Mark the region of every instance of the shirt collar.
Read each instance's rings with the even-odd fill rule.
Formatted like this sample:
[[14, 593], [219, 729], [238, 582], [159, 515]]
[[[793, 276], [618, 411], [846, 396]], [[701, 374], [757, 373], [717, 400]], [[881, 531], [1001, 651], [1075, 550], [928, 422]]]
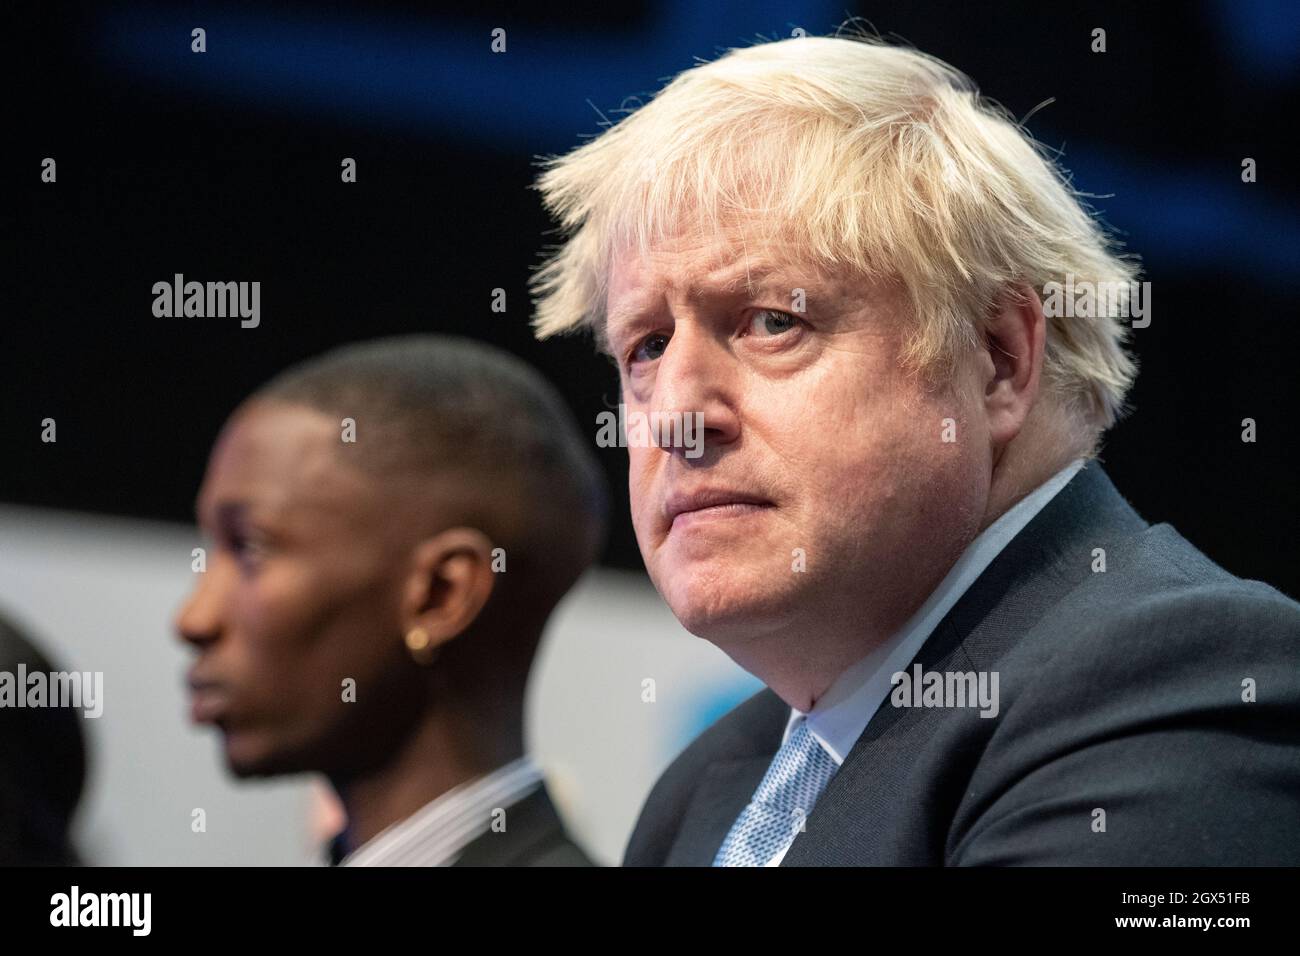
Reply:
[[1012, 539], [1064, 488], [1085, 463], [1077, 458], [1009, 509], [973, 540], [930, 596], [899, 631], [859, 661], [844, 671], [806, 714], [793, 707], [782, 740], [783, 745], [799, 719], [806, 716], [809, 732], [840, 765], [891, 690], [890, 675], [905, 669], [946, 614]]
[[494, 811], [507, 808], [535, 791], [542, 783], [542, 772], [529, 755], [525, 755], [486, 774], [446, 791], [410, 816], [390, 826], [350, 854], [339, 858], [341, 834], [330, 845], [330, 857], [341, 866], [448, 866], [455, 862], [467, 845], [490, 828]]

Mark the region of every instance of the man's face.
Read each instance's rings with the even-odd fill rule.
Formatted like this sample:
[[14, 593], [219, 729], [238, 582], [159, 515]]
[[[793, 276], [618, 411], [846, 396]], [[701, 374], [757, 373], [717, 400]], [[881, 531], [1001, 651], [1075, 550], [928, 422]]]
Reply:
[[[211, 538], [206, 572], [196, 575], [195, 590], [177, 615], [177, 632], [198, 651], [190, 676], [193, 720], [213, 723], [223, 731], [228, 764], [239, 775], [316, 771], [351, 772], [398, 733], [418, 708], [418, 671], [404, 653], [399, 622], [402, 550], [374, 479], [343, 459], [338, 422], [320, 412], [296, 405], [255, 403], [233, 416], [214, 448], [196, 506], [200, 525]], [[343, 699], [346, 679], [355, 681], [355, 703]]]
[[[798, 266], [785, 247], [746, 236], [743, 243], [720, 236], [711, 240], [662, 242], [645, 259], [626, 249], [613, 261], [607, 303], [608, 333], [629, 414], [704, 413], [705, 453], [677, 447], [629, 447], [631, 513], [643, 558], [655, 584], [687, 630], [733, 648], [766, 632], [831, 620], [884, 629], [897, 627], [935, 585], [977, 529], [988, 489], [988, 438], [972, 364], [964, 365], [950, 388], [935, 391], [898, 366], [907, 327], [907, 305], [900, 289]], [[944, 442], [946, 419], [953, 419], [953, 441]], [[800, 288], [806, 308], [797, 312]]]

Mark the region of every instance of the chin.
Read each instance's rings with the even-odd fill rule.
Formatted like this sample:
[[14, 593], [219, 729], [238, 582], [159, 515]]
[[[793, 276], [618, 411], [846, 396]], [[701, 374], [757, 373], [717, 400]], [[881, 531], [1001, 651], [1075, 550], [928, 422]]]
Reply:
[[746, 575], [738, 570], [721, 574], [699, 574], [693, 569], [686, 569], [669, 577], [660, 590], [674, 615], [688, 632], [715, 643], [732, 643], [768, 630], [789, 616], [790, 610], [797, 599], [792, 588], [785, 592], [775, 589], [770, 575]]
[[292, 757], [265, 743], [240, 734], [227, 734], [225, 741], [225, 755], [228, 768], [233, 775], [241, 779], [276, 776], [301, 772], [309, 768], [300, 767]]

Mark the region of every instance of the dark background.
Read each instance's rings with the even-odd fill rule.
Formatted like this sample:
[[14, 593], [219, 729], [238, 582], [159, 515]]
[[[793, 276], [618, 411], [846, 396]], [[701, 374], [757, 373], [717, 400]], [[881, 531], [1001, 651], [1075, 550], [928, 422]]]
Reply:
[[[1028, 126], [1053, 149], [1144, 263], [1152, 286], [1152, 326], [1134, 333], [1142, 370], [1131, 398], [1134, 414], [1110, 433], [1102, 457], [1117, 485], [1150, 521], [1168, 521], [1226, 568], [1300, 595], [1294, 545], [1299, 484], [1294, 473], [1300, 214], [1293, 136], [1300, 63], [1300, 3], [1274, 2], [1170, 4], [906, 3], [633, 3], [450, 7], [411, 3], [300, 4], [267, 0], [256, 4], [5, 5], [5, 118], [0, 301], [0, 501], [187, 521], [213, 436], [238, 400], [286, 364], [344, 342], [401, 332], [440, 331], [474, 335], [526, 357], [556, 383], [593, 437], [595, 413], [618, 402], [616, 374], [585, 337], [533, 342], [525, 281], [555, 236], [530, 185], [537, 157], [569, 150], [694, 60], [798, 27], [825, 35], [850, 14], [956, 65], [1020, 118], [1053, 96]], [[236, 319], [154, 318], [151, 286], [180, 272], [197, 281], [261, 281], [261, 327], [244, 331]], [[612, 566], [641, 567], [627, 512], [625, 451], [598, 450], [614, 486], [616, 520], [604, 561]], [[490, 30], [507, 29], [508, 54], [489, 52]], [[342, 157], [358, 160], [358, 183], [340, 183]], [[207, 54], [189, 52], [192, 27], [207, 29]], [[58, 184], [39, 182], [43, 157], [57, 159]], [[42, 418], [57, 419], [58, 444], [40, 442]], [[1241, 160], [1257, 159], [1258, 183], [1241, 183]], [[1107, 53], [1090, 52], [1092, 28], [1107, 29]], [[508, 313], [490, 311], [492, 288], [507, 290]], [[1244, 417], [1258, 421], [1256, 444], [1239, 440]]]

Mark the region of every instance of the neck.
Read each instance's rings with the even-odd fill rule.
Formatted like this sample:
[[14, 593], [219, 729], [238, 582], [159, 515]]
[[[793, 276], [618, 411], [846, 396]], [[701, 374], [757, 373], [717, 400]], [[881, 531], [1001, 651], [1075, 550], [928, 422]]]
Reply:
[[1078, 458], [1088, 456], [1069, 420], [1050, 407], [1030, 416], [1017, 439], [1000, 450], [995, 456], [985, 512], [979, 528], [981, 532], [1068, 464]]
[[[816, 605], [816, 611], [758, 637], [723, 649], [744, 669], [758, 678], [789, 705], [807, 714], [840, 675], [896, 634], [937, 586], [960, 555], [960, 548], [930, 567], [923, 576], [909, 579], [907, 594], [881, 595], [868, 620], [862, 613], [861, 591], [853, 587], [808, 603]], [[815, 643], [807, 639], [812, 633], [820, 637]]]
[[447, 791], [490, 772], [524, 755], [521, 698], [510, 702], [498, 702], [491, 707], [476, 706], [436, 707], [427, 712], [386, 761], [362, 774], [347, 778], [331, 777], [330, 782], [339, 797], [347, 816], [346, 848], [349, 852], [369, 841], [386, 828], [405, 819]]

